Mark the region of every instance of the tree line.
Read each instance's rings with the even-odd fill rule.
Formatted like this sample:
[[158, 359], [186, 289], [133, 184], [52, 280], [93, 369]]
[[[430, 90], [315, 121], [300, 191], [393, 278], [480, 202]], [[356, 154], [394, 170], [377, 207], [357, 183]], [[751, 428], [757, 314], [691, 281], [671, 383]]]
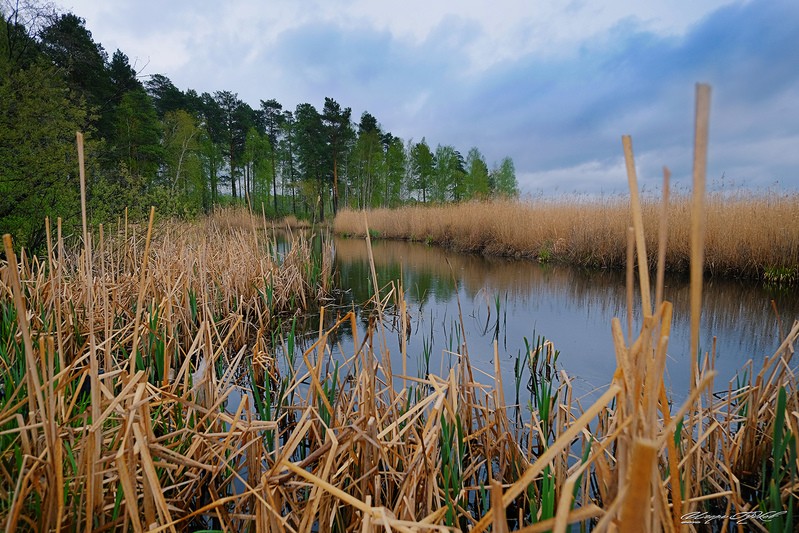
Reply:
[[0, 232], [10, 232], [27, 247], [38, 248], [44, 243], [44, 215], [75, 223], [79, 213], [75, 131], [83, 131], [87, 140], [88, 192], [91, 219], [95, 223], [116, 219], [126, 206], [132, 218], [144, 217], [151, 204], [163, 215], [189, 217], [221, 205], [246, 202], [255, 210], [265, 209], [270, 216], [293, 215], [323, 220], [343, 208], [393, 207], [413, 202], [452, 202], [518, 193], [514, 167], [510, 157], [489, 168], [478, 147], [470, 148], [465, 157], [454, 146], [402, 140], [384, 129], [373, 115], [365, 111], [356, 123], [350, 107], [343, 107], [332, 98], [325, 98], [321, 111], [308, 102], [287, 110], [275, 99], [261, 100], [256, 108], [241, 100], [235, 92], [222, 90], [211, 93], [180, 89], [163, 73], [142, 78], [122, 50], [109, 55], [93, 38], [83, 19], [72, 13], [58, 13], [51, 5], [5, 0], [0, 12]]

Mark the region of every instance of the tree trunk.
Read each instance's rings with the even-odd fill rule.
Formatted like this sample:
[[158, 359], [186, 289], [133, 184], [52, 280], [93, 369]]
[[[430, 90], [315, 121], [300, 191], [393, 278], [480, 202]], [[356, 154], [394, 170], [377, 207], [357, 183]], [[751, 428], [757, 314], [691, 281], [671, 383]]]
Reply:
[[271, 164], [272, 170], [272, 179], [273, 199], [273, 203], [276, 217], [278, 215], [277, 210], [277, 198], [276, 179], [275, 156], [274, 151], [274, 147], [272, 150]]
[[333, 180], [332, 203], [332, 208], [334, 218], [337, 214], [338, 208], [338, 190], [337, 167], [337, 160], [334, 156], [333, 167]]
[[319, 215], [319, 221], [320, 223], [324, 222], [325, 218], [325, 189], [324, 184], [321, 178], [317, 174], [318, 193]]
[[232, 140], [229, 147], [230, 178], [232, 190], [232, 197], [235, 198], [237, 197], [236, 181], [233, 158], [234, 158], [234, 148]]

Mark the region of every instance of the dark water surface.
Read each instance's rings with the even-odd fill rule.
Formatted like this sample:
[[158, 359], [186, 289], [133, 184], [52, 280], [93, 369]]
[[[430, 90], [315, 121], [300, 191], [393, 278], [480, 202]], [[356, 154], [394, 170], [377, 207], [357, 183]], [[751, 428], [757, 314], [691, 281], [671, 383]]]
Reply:
[[[458, 305], [460, 301], [469, 357], [476, 371], [485, 373], [474, 377], [478, 381], [491, 384], [494, 375], [493, 344], [496, 337], [507, 401], [512, 401], [514, 359], [525, 350], [524, 337], [532, 342], [535, 334], [551, 340], [560, 352], [558, 367], [568, 372], [577, 392], [588, 394], [609, 384], [617, 364], [611, 336], [611, 319], [619, 316], [626, 334], [627, 310], [624, 272], [586, 271], [560, 265], [543, 265], [533, 262], [459, 254], [423, 244], [392, 241], [374, 241], [373, 248], [378, 284], [382, 287], [402, 278], [412, 330], [408, 343], [407, 373], [411, 376], [423, 375], [425, 370], [446, 375], [448, 366], [455, 363], [461, 338]], [[771, 300], [775, 302], [786, 331], [799, 315], [799, 305], [796, 290], [775, 290], [736, 281], [712, 279], [705, 281], [701, 333], [701, 351], [710, 351], [716, 338], [716, 390], [727, 390], [727, 384], [750, 358], [755, 361], [755, 371], [765, 356], [773, 354], [782, 340]], [[689, 335], [689, 283], [674, 276], [666, 281], [665, 298], [674, 304], [672, 332], [669, 344], [666, 382], [675, 398], [685, 397], [690, 374]], [[371, 294], [371, 276], [366, 244], [363, 239], [334, 239], [338, 281], [344, 292], [343, 309], [355, 307], [361, 328], [365, 328], [368, 311], [359, 307]], [[389, 316], [382, 331], [395, 375], [402, 372], [399, 333], [390, 329], [393, 322]], [[345, 355], [354, 353], [351, 333], [344, 330], [338, 340]], [[636, 294], [635, 329], [640, 327], [640, 297]], [[430, 353], [429, 364], [424, 363], [425, 349]]]

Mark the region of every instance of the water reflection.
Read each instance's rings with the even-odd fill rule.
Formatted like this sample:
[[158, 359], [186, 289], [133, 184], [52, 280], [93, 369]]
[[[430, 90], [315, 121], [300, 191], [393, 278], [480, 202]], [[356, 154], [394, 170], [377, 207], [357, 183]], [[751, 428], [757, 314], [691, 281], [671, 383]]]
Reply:
[[[432, 341], [432, 369], [445, 369], [458, 345], [458, 297], [462, 308], [468, 350], [473, 364], [488, 375], [493, 374], [493, 341], [497, 336], [506, 389], [513, 380], [513, 363], [517, 354], [524, 349], [524, 337], [532, 339], [534, 332], [550, 338], [561, 352], [559, 363], [577, 382], [578, 388], [586, 392], [609, 383], [616, 365], [610, 330], [611, 318], [618, 317], [626, 324], [626, 292], [623, 272], [585, 271], [563, 266], [459, 254], [420, 244], [392, 241], [376, 241], [373, 246], [378, 281], [382, 285], [402, 277], [414, 332], [409, 342], [408, 355], [418, 363], [420, 356]], [[772, 292], [764, 288], [729, 280], [710, 280], [705, 284], [701, 344], [703, 351], [711, 350], [715, 336], [718, 374], [716, 389], [726, 389], [727, 381], [751, 358], [758, 362], [775, 351], [781, 341], [778, 325], [771, 303], [772, 298], [787, 329], [799, 315], [796, 291]], [[685, 279], [672, 277], [667, 280], [665, 295], [674, 305], [674, 321], [670, 343], [667, 381], [677, 398], [686, 394], [690, 372], [689, 339], [689, 286]], [[371, 294], [370, 269], [365, 241], [358, 239], [335, 239], [336, 266], [350, 305], [365, 302]], [[396, 367], [400, 341], [387, 334], [387, 342]], [[635, 309], [635, 323], [640, 325], [640, 309]], [[419, 373], [419, 366], [409, 366], [409, 374]]]

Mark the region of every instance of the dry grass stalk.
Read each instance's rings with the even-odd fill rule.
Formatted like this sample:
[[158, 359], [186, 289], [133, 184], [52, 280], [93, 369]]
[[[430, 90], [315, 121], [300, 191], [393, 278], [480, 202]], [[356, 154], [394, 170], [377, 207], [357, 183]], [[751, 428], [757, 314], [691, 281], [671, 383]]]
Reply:
[[[683, 514], [695, 509], [731, 514], [756, 509], [763, 497], [783, 508], [796, 505], [794, 472], [799, 454], [796, 439], [799, 422], [796, 375], [791, 365], [799, 322], [793, 325], [780, 349], [754, 374], [751, 370], [720, 400], [701, 397], [713, 384], [712, 358], [698, 368], [695, 386], [679, 409], [672, 409], [663, 380], [672, 316], [671, 304], [657, 297], [637, 333], [626, 338], [618, 318], [611, 325], [618, 367], [610, 387], [585, 409], [573, 396], [569, 376], [555, 372], [552, 343], [542, 343], [527, 354], [544, 362], [535, 377], [536, 407], [524, 423], [512, 428], [502, 390], [502, 369], [496, 356], [493, 387], [475, 381], [466, 346], [459, 346], [446, 376], [396, 376], [404, 386], [397, 392], [385, 340], [388, 307], [405, 308], [401, 285], [376, 286], [364, 339], [359, 338], [356, 313], [322, 309], [316, 341], [292, 348], [295, 331], [279, 333], [277, 318], [301, 313], [325, 294], [331, 261], [314, 259], [308, 241], [298, 236], [284, 255], [256, 231], [265, 224], [246, 212], [218, 212], [200, 224], [152, 224], [147, 230], [121, 223], [115, 235], [102, 235], [97, 249], [71, 248], [60, 236], [48, 245], [48, 263], [14, 253], [10, 238], [5, 239], [7, 261], [0, 266], [2, 374], [7, 384], [0, 407], [0, 519], [5, 530], [112, 529], [175, 531], [204, 526], [233, 531], [422, 531], [474, 530], [565, 531], [570, 524], [586, 523], [596, 530], [684, 530]], [[655, 211], [642, 204], [631, 244], [643, 258], [654, 247], [638, 229], [663, 219], [674, 203]], [[567, 253], [575, 233], [554, 233], [553, 253]], [[335, 337], [343, 332], [354, 336], [354, 353], [342, 353]], [[638, 207], [621, 218], [621, 258], [625, 255], [624, 235]], [[758, 477], [761, 466], [779, 482], [769, 488]], [[649, 283], [641, 279], [641, 293], [650, 294]], [[659, 232], [659, 258], [666, 238]]]
[[[630, 225], [629, 200], [620, 196], [592, 197], [564, 197], [554, 198], [532, 198], [517, 200], [497, 200], [438, 206], [411, 206], [398, 209], [377, 209], [366, 212], [370, 229], [382, 238], [409, 240], [442, 245], [463, 252], [526, 258], [541, 261], [558, 261], [587, 267], [623, 269], [626, 263], [626, 230]], [[775, 191], [761, 192], [720, 190], [706, 195], [704, 212], [705, 226], [704, 270], [706, 274], [769, 281], [799, 279], [799, 194]], [[690, 224], [691, 199], [689, 191], [671, 191], [666, 220], [668, 233], [664, 264], [668, 271], [689, 274], [691, 253]], [[648, 265], [656, 265], [662, 206], [661, 199], [649, 195], [640, 199], [644, 223]], [[334, 221], [334, 230], [338, 233], [361, 237], [363, 233], [363, 213], [355, 211], [341, 211]]]

